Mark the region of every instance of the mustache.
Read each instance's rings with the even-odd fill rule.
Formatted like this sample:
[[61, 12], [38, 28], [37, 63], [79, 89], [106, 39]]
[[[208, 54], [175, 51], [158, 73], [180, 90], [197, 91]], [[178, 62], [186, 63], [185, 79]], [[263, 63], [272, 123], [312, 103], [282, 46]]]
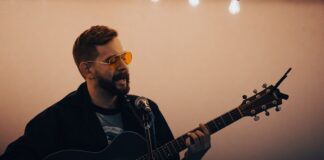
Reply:
[[123, 79], [127, 79], [125, 80], [129, 81], [129, 74], [127, 70], [125, 70], [123, 71], [117, 72], [112, 78], [113, 81], [117, 81]]

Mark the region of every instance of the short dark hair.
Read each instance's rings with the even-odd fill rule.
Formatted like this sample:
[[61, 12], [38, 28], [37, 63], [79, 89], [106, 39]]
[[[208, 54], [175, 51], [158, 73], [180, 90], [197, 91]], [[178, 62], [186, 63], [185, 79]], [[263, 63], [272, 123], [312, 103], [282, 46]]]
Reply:
[[106, 26], [95, 25], [97, 26], [93, 26], [82, 33], [76, 40], [73, 47], [73, 54], [74, 60], [77, 66], [83, 61], [85, 61], [94, 60], [99, 54], [97, 50], [96, 49], [96, 45], [103, 45], [109, 42], [115, 37], [117, 37], [117, 31]]

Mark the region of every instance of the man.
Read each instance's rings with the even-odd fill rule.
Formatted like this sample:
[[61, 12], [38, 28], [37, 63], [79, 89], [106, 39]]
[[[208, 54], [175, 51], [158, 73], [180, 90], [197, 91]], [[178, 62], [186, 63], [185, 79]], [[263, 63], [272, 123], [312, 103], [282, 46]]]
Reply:
[[[128, 65], [132, 59], [132, 53], [124, 51], [116, 31], [105, 26], [94, 26], [83, 32], [76, 40], [73, 49], [73, 57], [78, 68], [85, 81], [77, 90], [69, 94], [63, 99], [39, 114], [27, 124], [24, 135], [9, 145], [5, 152], [0, 158], [3, 160], [41, 160], [52, 153], [62, 150], [73, 149], [97, 152], [103, 149], [108, 145], [112, 144], [115, 137], [126, 131], [130, 131], [135, 132], [145, 137], [145, 132], [139, 110], [134, 106], [135, 100], [139, 97], [132, 95], [127, 95], [130, 89], [129, 84], [129, 76]], [[201, 159], [210, 147], [210, 136], [208, 130], [204, 125], [200, 125], [200, 130], [188, 134], [189, 138], [186, 139], [186, 144], [189, 148], [185, 155], [184, 159]], [[153, 120], [151, 129], [153, 148], [158, 147], [174, 139], [174, 138], [163, 116], [154, 102], [149, 99], [149, 103], [153, 113]], [[177, 154], [169, 159], [179, 159], [179, 155]]]

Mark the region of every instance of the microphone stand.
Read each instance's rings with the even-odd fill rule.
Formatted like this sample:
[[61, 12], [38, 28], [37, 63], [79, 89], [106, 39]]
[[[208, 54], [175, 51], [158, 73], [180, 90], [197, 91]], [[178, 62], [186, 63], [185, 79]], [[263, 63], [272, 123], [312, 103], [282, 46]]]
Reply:
[[151, 127], [150, 122], [152, 119], [151, 115], [151, 111], [150, 109], [148, 110], [144, 110], [142, 118], [143, 118], [143, 120], [145, 132], [147, 143], [148, 152], [149, 160], [154, 160], [152, 145], [152, 142], [150, 130]]

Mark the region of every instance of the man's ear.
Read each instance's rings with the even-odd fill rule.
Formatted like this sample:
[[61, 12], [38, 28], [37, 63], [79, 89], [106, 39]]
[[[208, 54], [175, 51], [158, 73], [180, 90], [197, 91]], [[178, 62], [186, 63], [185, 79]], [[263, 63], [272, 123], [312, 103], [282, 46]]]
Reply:
[[79, 65], [79, 69], [81, 74], [84, 78], [85, 79], [94, 79], [94, 72], [93, 67], [91, 67], [92, 65], [88, 63], [80, 63]]

